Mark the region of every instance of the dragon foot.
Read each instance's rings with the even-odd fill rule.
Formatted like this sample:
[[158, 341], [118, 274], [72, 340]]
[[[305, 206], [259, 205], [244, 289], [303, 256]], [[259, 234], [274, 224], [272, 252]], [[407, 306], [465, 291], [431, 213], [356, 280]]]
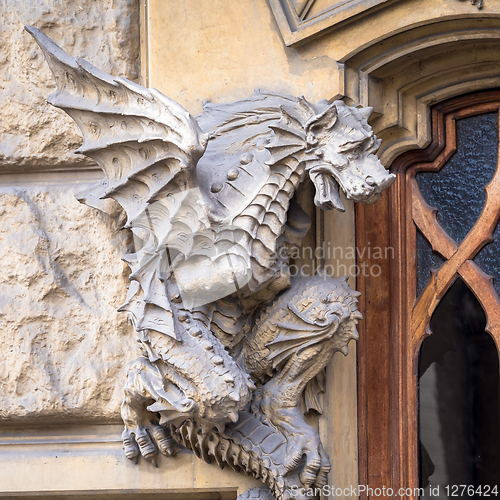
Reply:
[[286, 446], [283, 463], [285, 469], [288, 473], [298, 473], [298, 477], [302, 486], [307, 487], [321, 487], [327, 484], [327, 476], [331, 469], [329, 458], [323, 448], [320, 437], [315, 429], [306, 423], [301, 412], [298, 408], [292, 408], [280, 407], [272, 396], [263, 388], [254, 394], [254, 400], [252, 404], [252, 412], [256, 415], [266, 419], [280, 431], [286, 439]]
[[170, 430], [151, 421], [149, 424], [139, 424], [133, 428], [126, 426], [122, 434], [123, 447], [127, 458], [136, 462], [141, 455], [156, 466], [156, 458], [159, 452], [167, 456], [174, 456], [181, 448], [171, 435]]
[[129, 365], [124, 399], [122, 403], [121, 412], [125, 425], [122, 435], [123, 445], [127, 458], [136, 462], [141, 454], [147, 460], [156, 465], [156, 458], [158, 451], [163, 454], [169, 456], [175, 455], [181, 448], [171, 436], [170, 428], [160, 425], [157, 413], [147, 409], [159, 399], [158, 393], [161, 389], [161, 376], [155, 367], [145, 358], [140, 358]]
[[299, 479], [303, 486], [307, 487], [311, 486], [319, 488], [327, 484], [327, 476], [331, 469], [330, 461], [322, 446], [319, 435], [316, 430], [306, 425], [306, 427], [296, 428], [287, 438], [287, 446], [285, 462], [285, 469], [292, 471], [297, 469], [300, 470]]

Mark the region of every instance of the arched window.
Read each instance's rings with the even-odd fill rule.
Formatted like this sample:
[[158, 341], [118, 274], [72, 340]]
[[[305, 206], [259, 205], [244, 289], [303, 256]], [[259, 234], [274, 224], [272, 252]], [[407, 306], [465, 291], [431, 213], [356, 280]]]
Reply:
[[[397, 158], [390, 169], [398, 175], [394, 185], [375, 207], [357, 207], [357, 243], [369, 269], [378, 264], [383, 271], [377, 276], [359, 276], [358, 287], [363, 294], [362, 305], [365, 316], [358, 353], [360, 438], [360, 483], [374, 487], [392, 487], [396, 498], [430, 498], [429, 485], [440, 486], [440, 497], [445, 498], [453, 494], [445, 488], [456, 484], [474, 486], [462, 496], [477, 497], [478, 488], [500, 484], [499, 451], [500, 422], [498, 349], [500, 344], [500, 168], [498, 159], [500, 91], [488, 91], [452, 99], [435, 106], [432, 111], [433, 142], [426, 149], [406, 153]], [[390, 248], [391, 259], [374, 258], [375, 253], [363, 249]]]

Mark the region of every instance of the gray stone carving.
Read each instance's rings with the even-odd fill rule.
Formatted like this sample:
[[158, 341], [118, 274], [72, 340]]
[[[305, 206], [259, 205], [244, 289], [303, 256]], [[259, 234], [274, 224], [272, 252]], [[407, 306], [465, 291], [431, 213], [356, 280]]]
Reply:
[[122, 411], [125, 428], [122, 439], [127, 457], [136, 461], [140, 455], [154, 463], [158, 452], [173, 456], [182, 444], [201, 458], [255, 476], [269, 487], [241, 497], [291, 499], [293, 487], [326, 485], [330, 464], [316, 431], [306, 423], [301, 409], [321, 411], [318, 396], [322, 389], [324, 369], [335, 352], [348, 353], [348, 341], [357, 338], [356, 325], [361, 316], [356, 307], [358, 293], [350, 289], [345, 278], [332, 278], [323, 274], [291, 278], [288, 268], [288, 246], [299, 242], [311, 225], [307, 216], [293, 199], [295, 191], [308, 174], [316, 187], [315, 204], [325, 210], [343, 210], [338, 187], [355, 201], [373, 204], [393, 181], [375, 155], [379, 145], [367, 121], [372, 110], [351, 108], [340, 101], [311, 104], [304, 99], [257, 90], [253, 97], [227, 104], [206, 104], [203, 113], [196, 118], [154, 89], [147, 89], [122, 78], [114, 78], [81, 59], [71, 57], [35, 28], [27, 28], [39, 43], [55, 77], [58, 89], [48, 101], [66, 111], [79, 125], [85, 140], [79, 151], [96, 161], [106, 174], [104, 181], [80, 194], [80, 201], [105, 210], [101, 200], [114, 199], [123, 209], [123, 227], [133, 234], [130, 252], [123, 257], [131, 271], [127, 300], [120, 309], [129, 313], [144, 354], [129, 366]]

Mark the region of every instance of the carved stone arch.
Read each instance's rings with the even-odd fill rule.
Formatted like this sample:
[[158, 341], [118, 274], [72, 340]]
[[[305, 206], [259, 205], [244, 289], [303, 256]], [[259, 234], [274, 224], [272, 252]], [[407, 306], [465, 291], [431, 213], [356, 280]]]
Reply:
[[343, 24], [381, 7], [395, 3], [397, 0], [350, 0], [346, 1], [324, 0], [270, 0], [269, 4], [272, 10], [284, 41], [287, 46], [295, 46], [305, 43], [314, 37], [339, 28]]
[[500, 86], [500, 16], [496, 14], [487, 14], [480, 16], [449, 16], [419, 25], [410, 26], [401, 32], [395, 32], [382, 40], [375, 40], [367, 47], [338, 61], [343, 64], [344, 92], [347, 102], [375, 108], [371, 123], [376, 133], [382, 140], [382, 147], [379, 153], [384, 165], [389, 166], [399, 154], [409, 150], [427, 147], [431, 140], [430, 109], [434, 104], [459, 95]]

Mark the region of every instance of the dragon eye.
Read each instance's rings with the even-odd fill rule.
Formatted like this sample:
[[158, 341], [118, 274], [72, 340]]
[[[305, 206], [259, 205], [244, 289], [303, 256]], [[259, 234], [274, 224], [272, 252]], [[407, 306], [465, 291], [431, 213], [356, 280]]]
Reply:
[[350, 160], [355, 159], [357, 159], [363, 152], [363, 145], [360, 145], [356, 147], [347, 152], [347, 155]]

